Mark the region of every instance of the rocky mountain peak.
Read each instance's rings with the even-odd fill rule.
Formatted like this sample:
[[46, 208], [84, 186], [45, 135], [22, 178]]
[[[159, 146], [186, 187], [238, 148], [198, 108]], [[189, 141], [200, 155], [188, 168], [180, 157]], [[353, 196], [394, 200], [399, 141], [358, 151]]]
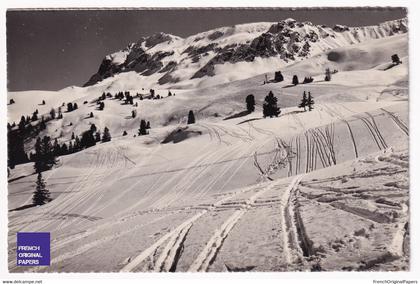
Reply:
[[258, 58], [268, 58], [279, 59], [286, 64], [317, 54], [331, 48], [354, 44], [407, 32], [407, 19], [384, 22], [376, 26], [358, 27], [349, 27], [338, 24], [331, 28], [324, 25], [314, 25], [309, 22], [299, 22], [290, 18], [274, 23], [262, 23], [246, 24], [229, 27], [219, 28], [188, 37], [184, 39], [179, 37], [161, 32], [140, 38], [136, 43], [131, 44], [122, 50], [106, 56], [103, 60], [97, 73], [92, 76], [85, 86], [92, 85], [109, 77], [122, 72], [134, 71], [143, 76], [159, 75], [157, 79], [153, 77], [157, 85], [174, 84], [197, 79], [204, 80], [217, 74], [216, 66], [221, 66], [227, 63], [232, 64], [243, 62], [251, 64]]

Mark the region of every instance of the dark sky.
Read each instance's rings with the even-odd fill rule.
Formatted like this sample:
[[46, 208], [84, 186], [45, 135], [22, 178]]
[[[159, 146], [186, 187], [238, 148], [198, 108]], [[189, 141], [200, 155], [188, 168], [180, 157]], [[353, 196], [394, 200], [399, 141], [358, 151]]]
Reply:
[[167, 10], [41, 10], [36, 11], [12, 10], [7, 11], [7, 35], [8, 87], [9, 91], [26, 90], [57, 90], [70, 85], [83, 85], [98, 68], [104, 56], [125, 47], [128, 43], [137, 41], [138, 38], [158, 32], [164, 32], [184, 37], [218, 27], [243, 23], [267, 21], [274, 22], [290, 17], [300, 21], [310, 21], [315, 24], [360, 26], [377, 24], [384, 21], [406, 17], [406, 11], [400, 8], [368, 9], [364, 8], [348, 9], [318, 9], [314, 10], [302, 9], [287, 10], [273, 9], [224, 9], [203, 9], [187, 10], [183, 9]]

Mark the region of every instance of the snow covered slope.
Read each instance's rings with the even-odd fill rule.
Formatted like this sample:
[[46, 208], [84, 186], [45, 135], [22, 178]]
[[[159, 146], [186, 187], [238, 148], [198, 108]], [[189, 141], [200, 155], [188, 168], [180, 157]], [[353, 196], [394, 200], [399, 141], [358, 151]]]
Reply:
[[[193, 109], [198, 119], [224, 117], [240, 112], [244, 107], [245, 95], [254, 94], [259, 111], [266, 94], [271, 90], [279, 99], [279, 103], [282, 108], [296, 106], [305, 90], [310, 91], [317, 101], [332, 102], [337, 100], [352, 101], [379, 100], [385, 96], [389, 99], [407, 99], [408, 75], [407, 36], [404, 34], [353, 45], [346, 48], [333, 49], [281, 69], [285, 80], [279, 83], [262, 84], [266, 74], [269, 79], [273, 79], [273, 72], [265, 73], [246, 79], [204, 88], [188, 90], [171, 90], [176, 96], [167, 97], [168, 89], [156, 89], [156, 94], [165, 97], [159, 100], [136, 100], [139, 106], [123, 104], [120, 100], [109, 99], [105, 101], [105, 110], [98, 111], [95, 100], [104, 92], [130, 91], [132, 95], [139, 93], [145, 96], [149, 93], [143, 87], [143, 81], [138, 80], [143, 77], [134, 72], [129, 72], [107, 79], [92, 86], [83, 88], [73, 87], [56, 92], [13, 92], [8, 94], [9, 99], [14, 99], [16, 103], [8, 106], [9, 122], [18, 122], [22, 115], [29, 115], [38, 108], [41, 114], [47, 115], [51, 107], [56, 109], [64, 103], [76, 102], [80, 108], [72, 112], [64, 114], [64, 118], [48, 124], [46, 132], [63, 141], [68, 141], [73, 132], [77, 134], [88, 129], [92, 123], [101, 129], [107, 125], [114, 137], [120, 136], [124, 130], [131, 135], [136, 134], [141, 118], [151, 122], [153, 128], [170, 125], [175, 125], [185, 120], [188, 110]], [[292, 76], [298, 74], [300, 82], [307, 75], [314, 76], [314, 83], [291, 86]], [[391, 57], [397, 51], [404, 63], [385, 70], [380, 66], [391, 64]], [[339, 70], [330, 82], [325, 82], [323, 72], [326, 67]], [[352, 60], [330, 61], [327, 56], [332, 53], [346, 54]], [[371, 60], [353, 60], [361, 51], [372, 58]], [[133, 119], [129, 118], [133, 109], [139, 114]], [[47, 102], [45, 106], [39, 105], [43, 99]], [[87, 118], [91, 112], [95, 114], [93, 118]], [[353, 67], [347, 70], [350, 63]]]
[[[407, 245], [405, 225], [407, 221], [407, 173], [406, 150], [408, 146], [407, 133], [407, 105], [403, 103], [360, 103], [318, 104], [313, 112], [303, 113], [291, 109], [276, 119], [260, 119], [259, 115], [215, 122], [205, 120], [176, 132], [180, 137], [179, 141], [161, 143], [168, 134], [164, 129], [155, 129], [149, 137], [116, 139], [81, 152], [60, 158], [60, 166], [43, 174], [54, 201], [43, 206], [12, 211], [30, 203], [35, 178], [31, 164], [18, 166], [19, 174], [25, 176], [9, 183], [10, 270], [21, 271], [26, 269], [15, 265], [15, 231], [50, 231], [53, 237], [51, 267], [35, 267], [32, 271], [232, 271], [236, 270], [277, 271], [323, 269], [330, 270], [407, 269], [407, 259], [398, 264], [392, 262], [403, 260]], [[287, 146], [291, 151], [290, 162], [281, 167], [282, 158], [287, 152]], [[327, 219], [331, 221], [330, 227], [335, 229], [322, 230]], [[322, 174], [318, 174], [316, 169], [329, 168]], [[195, 131], [196, 137], [181, 134]], [[368, 111], [374, 104], [382, 109]], [[339, 194], [340, 190], [346, 190], [346, 195]], [[182, 245], [182, 254], [176, 253]], [[340, 263], [336, 258], [345, 258]], [[362, 165], [369, 169], [364, 172]]]

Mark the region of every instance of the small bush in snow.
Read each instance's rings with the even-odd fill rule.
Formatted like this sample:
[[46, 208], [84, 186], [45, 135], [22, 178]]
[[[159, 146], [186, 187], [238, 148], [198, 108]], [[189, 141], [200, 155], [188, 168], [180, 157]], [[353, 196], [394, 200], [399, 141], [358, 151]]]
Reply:
[[397, 65], [402, 63], [402, 62], [397, 54], [393, 54], [391, 57], [393, 64]]
[[311, 77], [305, 77], [303, 82], [304, 84], [308, 83], [312, 83], [314, 79]]

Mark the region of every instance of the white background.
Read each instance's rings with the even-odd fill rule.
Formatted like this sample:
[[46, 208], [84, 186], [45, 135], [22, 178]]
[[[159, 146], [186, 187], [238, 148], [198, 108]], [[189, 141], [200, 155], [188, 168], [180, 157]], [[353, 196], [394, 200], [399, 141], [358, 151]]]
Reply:
[[[124, 0], [77, 0], [72, 1], [64, 0], [44, 0], [40, 1], [22, 0], [0, 0], [0, 7], [0, 92], [2, 102], [0, 108], [0, 124], [4, 128], [0, 133], [1, 152], [0, 165], [0, 284], [3, 284], [2, 280], [43, 280], [43, 283], [73, 283], [77, 282], [102, 283], [161, 283], [165, 282], [178, 283], [195, 283], [236, 282], [245, 284], [258, 282], [271, 283], [373, 283], [373, 280], [416, 280], [420, 284], [420, 238], [419, 229], [420, 195], [418, 191], [420, 170], [419, 169], [419, 128], [418, 124], [420, 115], [419, 60], [420, 47], [419, 36], [420, 15], [419, 2], [414, 0], [397, 1], [379, 0], [361, 0], [345, 1], [321, 0], [314, 1], [306, 0], [283, 0], [279, 1], [269, 0], [244, 0], [240, 1], [228, 0], [193, 0], [176, 1], [172, 0], [148, 0], [144, 1]], [[308, 272], [252, 273], [178, 273], [174, 274], [138, 273], [101, 273], [79, 274], [73, 273], [27, 274], [9, 274], [7, 266], [7, 176], [7, 139], [6, 135], [7, 113], [7, 71], [6, 48], [6, 10], [10, 8], [92, 8], [105, 7], [109, 8], [146, 7], [321, 7], [389, 6], [407, 7], [409, 24], [410, 98], [410, 211], [410, 235], [411, 243], [410, 272], [324, 272], [320, 273]]]

